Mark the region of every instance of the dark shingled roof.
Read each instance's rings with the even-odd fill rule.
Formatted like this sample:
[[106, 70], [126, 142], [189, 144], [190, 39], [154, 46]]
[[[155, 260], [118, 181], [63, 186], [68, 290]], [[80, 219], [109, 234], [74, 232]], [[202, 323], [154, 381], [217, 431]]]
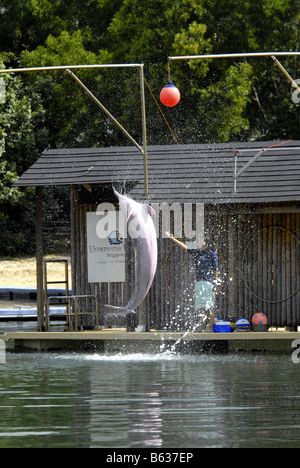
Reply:
[[[151, 202], [201, 202], [209, 204], [300, 201], [300, 141], [290, 141], [285, 143], [275, 142], [259, 142], [198, 145], [148, 146], [149, 195], [147, 199]], [[66, 149], [47, 150], [42, 156], [14, 185], [21, 186], [96, 185], [136, 182], [130, 196], [144, 200], [144, 170], [143, 155], [134, 147], [112, 147], [110, 148]], [[237, 170], [241, 169], [262, 148], [268, 148], [237, 180], [237, 192], [234, 193], [235, 154], [238, 150]]]

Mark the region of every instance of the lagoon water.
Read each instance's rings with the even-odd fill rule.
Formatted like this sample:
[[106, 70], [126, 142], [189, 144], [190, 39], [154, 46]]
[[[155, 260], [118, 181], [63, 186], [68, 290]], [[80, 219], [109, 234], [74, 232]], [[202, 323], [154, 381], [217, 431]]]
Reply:
[[239, 355], [202, 355], [186, 356], [167, 353], [156, 355], [145, 354], [111, 355], [72, 353], [17, 353], [11, 350], [7, 352], [5, 364], [0, 364], [0, 447], [59, 447], [146, 448], [281, 447], [300, 447], [300, 364], [293, 364], [291, 356]]

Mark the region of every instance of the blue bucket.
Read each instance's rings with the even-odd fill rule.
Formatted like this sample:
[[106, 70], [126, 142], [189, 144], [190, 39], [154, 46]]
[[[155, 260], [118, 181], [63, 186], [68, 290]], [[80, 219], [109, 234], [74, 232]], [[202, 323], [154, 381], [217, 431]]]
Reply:
[[217, 320], [214, 324], [213, 327], [213, 331], [216, 333], [230, 333], [231, 331], [231, 326], [230, 322], [221, 320]]

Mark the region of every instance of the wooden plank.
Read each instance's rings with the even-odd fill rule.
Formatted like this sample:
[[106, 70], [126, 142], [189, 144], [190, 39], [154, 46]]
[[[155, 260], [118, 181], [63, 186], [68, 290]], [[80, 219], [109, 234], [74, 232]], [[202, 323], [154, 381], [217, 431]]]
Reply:
[[[298, 288], [300, 284], [300, 246], [299, 242], [295, 241], [297, 248], [296, 246], [295, 265], [295, 288], [297, 287]], [[298, 292], [294, 297], [294, 304], [295, 310], [296, 322], [295, 326], [300, 324], [300, 291], [298, 291]], [[295, 216], [296, 219], [295, 224], [295, 234], [296, 234], [299, 240], [300, 236], [300, 214], [297, 213]]]

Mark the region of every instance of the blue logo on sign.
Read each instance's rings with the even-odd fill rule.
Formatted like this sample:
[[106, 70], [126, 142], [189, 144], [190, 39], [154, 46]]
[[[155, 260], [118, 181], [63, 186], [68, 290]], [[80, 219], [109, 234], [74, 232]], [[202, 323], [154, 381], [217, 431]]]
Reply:
[[124, 242], [118, 231], [113, 231], [110, 235], [108, 239], [109, 239], [110, 246], [111, 245], [118, 245]]

